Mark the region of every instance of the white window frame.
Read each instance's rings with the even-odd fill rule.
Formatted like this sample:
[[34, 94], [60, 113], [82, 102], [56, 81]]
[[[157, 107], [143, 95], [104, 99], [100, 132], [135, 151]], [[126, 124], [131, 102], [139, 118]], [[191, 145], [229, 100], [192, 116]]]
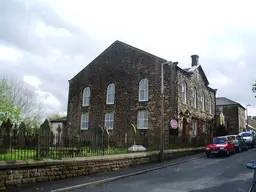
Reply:
[[183, 80], [182, 87], [182, 102], [183, 104], [187, 104], [187, 83], [184, 81]]
[[80, 129], [83, 130], [88, 130], [89, 128], [89, 112], [85, 113], [81, 115]]
[[148, 101], [148, 79], [145, 78], [143, 79], [139, 82], [139, 101], [141, 102]]
[[202, 111], [205, 111], [205, 95], [203, 91], [202, 94]]
[[140, 110], [139, 112], [138, 110], [137, 119], [137, 129], [148, 129], [148, 111], [146, 110]]
[[198, 101], [197, 96], [197, 90], [194, 86], [193, 93], [193, 104], [194, 108], [197, 108]]
[[195, 120], [194, 118], [193, 123], [193, 136], [197, 136], [198, 134], [198, 120]]
[[108, 112], [105, 114], [104, 127], [108, 129], [113, 129], [114, 127], [114, 112]]
[[90, 105], [90, 101], [91, 93], [90, 87], [85, 87], [83, 91], [83, 101], [82, 105], [85, 106], [89, 106]]
[[115, 102], [115, 85], [116, 84], [112, 83], [108, 85], [107, 89], [107, 93], [106, 104], [114, 104]]

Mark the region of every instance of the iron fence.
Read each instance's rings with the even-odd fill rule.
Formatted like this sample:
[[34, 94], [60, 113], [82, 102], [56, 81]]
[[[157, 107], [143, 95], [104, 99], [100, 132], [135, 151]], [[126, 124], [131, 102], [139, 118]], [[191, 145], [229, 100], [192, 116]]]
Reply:
[[[95, 156], [119, 154], [124, 154], [130, 152], [128, 148], [135, 144], [144, 146], [147, 151], [159, 150], [159, 139], [155, 139], [147, 137], [138, 137], [134, 138], [133, 136], [121, 135], [113, 137], [101, 138], [93, 136], [84, 135], [68, 136], [63, 136], [59, 134], [55, 135], [42, 135], [34, 134], [32, 135], [27, 135], [22, 137], [6, 135], [0, 137], [0, 161], [3, 160], [7, 161], [16, 160], [25, 160], [30, 159], [39, 160], [43, 158], [59, 159], [71, 157], [80, 157]], [[203, 136], [195, 137], [194, 138], [186, 137], [170, 136], [165, 142], [165, 150], [179, 148], [192, 147], [205, 146], [207, 142], [207, 138]]]

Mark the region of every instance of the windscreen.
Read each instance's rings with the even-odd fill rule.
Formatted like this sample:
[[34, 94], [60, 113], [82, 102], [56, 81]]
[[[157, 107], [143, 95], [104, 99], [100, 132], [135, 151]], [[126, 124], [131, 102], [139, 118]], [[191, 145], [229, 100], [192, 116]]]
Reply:
[[253, 135], [250, 133], [241, 133], [241, 136], [244, 137], [249, 137]]
[[224, 138], [218, 137], [216, 138], [214, 138], [213, 141], [214, 144], [226, 144], [227, 142], [227, 138], [222, 137]]

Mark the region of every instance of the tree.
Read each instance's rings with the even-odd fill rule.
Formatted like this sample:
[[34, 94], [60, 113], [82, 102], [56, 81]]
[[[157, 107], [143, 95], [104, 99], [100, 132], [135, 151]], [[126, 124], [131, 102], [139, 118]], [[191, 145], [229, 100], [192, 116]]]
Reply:
[[51, 122], [51, 120], [56, 120], [57, 119], [67, 117], [65, 115], [61, 114], [57, 113], [59, 114], [54, 114], [48, 118]]
[[[8, 101], [11, 107], [12, 107], [16, 110], [19, 110], [19, 115], [20, 119], [25, 122], [26, 125], [31, 124], [29, 125], [39, 122], [40, 120], [41, 115], [43, 111], [42, 103], [39, 100], [38, 96], [34, 89], [30, 88], [28, 84], [27, 84], [23, 81], [18, 79], [6, 78], [2, 78], [0, 81], [2, 82], [5, 88], [3, 90], [3, 95], [5, 95], [8, 97]], [[35, 125], [33, 126], [37, 126], [39, 125]]]
[[[256, 93], [256, 81], [255, 81], [252, 86], [252, 92], [255, 93]], [[255, 97], [256, 97], [256, 96], [255, 95]]]
[[7, 121], [9, 118], [13, 123], [17, 123], [22, 120], [21, 115], [21, 107], [19, 106], [15, 106], [15, 105], [12, 101], [12, 100], [9, 96], [9, 94], [8, 94], [11, 88], [5, 78], [0, 81], [0, 122]]

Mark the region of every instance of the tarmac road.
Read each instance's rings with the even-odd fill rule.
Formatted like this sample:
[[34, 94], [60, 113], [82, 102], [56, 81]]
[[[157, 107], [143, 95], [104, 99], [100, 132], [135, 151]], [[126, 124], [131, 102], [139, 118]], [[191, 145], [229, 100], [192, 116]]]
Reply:
[[69, 190], [73, 192], [145, 192], [248, 192], [253, 175], [253, 171], [246, 168], [245, 166], [247, 161], [256, 160], [256, 149], [252, 149], [247, 151], [233, 155], [227, 158], [225, 157], [201, 158], [193, 161], [154, 171], [145, 173], [145, 174], [133, 176], [123, 179], [103, 184], [99, 186]]

